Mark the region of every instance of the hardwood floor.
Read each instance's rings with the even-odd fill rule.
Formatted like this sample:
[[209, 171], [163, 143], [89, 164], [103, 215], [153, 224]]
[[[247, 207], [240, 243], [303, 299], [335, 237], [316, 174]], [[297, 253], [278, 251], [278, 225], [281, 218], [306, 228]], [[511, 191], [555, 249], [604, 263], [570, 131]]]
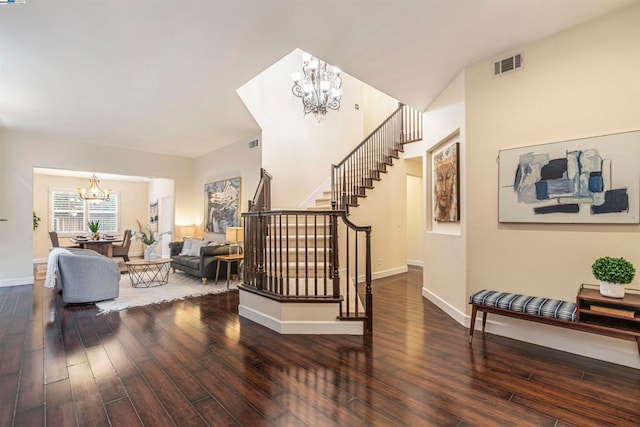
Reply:
[[494, 336], [477, 334], [470, 348], [466, 330], [421, 297], [422, 270], [413, 267], [408, 273], [374, 282], [374, 342], [370, 349], [362, 346], [360, 337], [338, 336], [282, 336], [237, 316], [238, 293], [234, 292], [138, 308], [97, 316], [94, 305], [64, 307], [59, 296], [38, 282], [34, 285], [0, 289], [0, 426], [166, 426], [173, 425], [320, 426], [403, 425], [471, 426], [568, 426], [640, 425], [640, 371]]

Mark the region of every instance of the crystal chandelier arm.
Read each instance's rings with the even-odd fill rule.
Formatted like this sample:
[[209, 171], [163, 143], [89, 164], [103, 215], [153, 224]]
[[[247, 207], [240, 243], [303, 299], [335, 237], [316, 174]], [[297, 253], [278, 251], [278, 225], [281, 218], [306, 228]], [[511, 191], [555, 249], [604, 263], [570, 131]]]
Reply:
[[292, 73], [293, 85], [291, 89], [292, 93], [297, 97], [301, 98], [305, 115], [309, 113], [314, 113], [319, 122], [326, 113], [328, 109], [335, 110], [339, 110], [342, 93], [341, 89], [342, 83], [342, 79], [340, 70], [304, 52], [303, 57], [302, 75], [297, 72]]

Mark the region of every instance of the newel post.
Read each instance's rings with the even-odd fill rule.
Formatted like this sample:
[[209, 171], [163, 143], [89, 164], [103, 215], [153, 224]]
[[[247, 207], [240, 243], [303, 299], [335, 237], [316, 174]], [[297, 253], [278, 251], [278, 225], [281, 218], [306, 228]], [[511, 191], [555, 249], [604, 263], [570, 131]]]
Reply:
[[257, 266], [256, 287], [259, 291], [264, 289], [264, 282], [266, 275], [265, 271], [264, 258], [265, 236], [265, 217], [259, 212], [258, 217], [257, 231], [256, 248]]
[[371, 343], [373, 338], [372, 334], [373, 328], [373, 311], [372, 292], [371, 283], [372, 279], [371, 266], [371, 229], [365, 231], [366, 235], [366, 261], [365, 282], [366, 286], [365, 291], [365, 299], [366, 307], [365, 305], [366, 318], [364, 336], [365, 343]]
[[337, 215], [335, 212], [330, 215], [331, 221], [331, 235], [332, 265], [332, 273], [333, 293], [333, 297], [336, 298], [340, 297], [340, 288], [339, 267], [338, 246], [337, 219]]

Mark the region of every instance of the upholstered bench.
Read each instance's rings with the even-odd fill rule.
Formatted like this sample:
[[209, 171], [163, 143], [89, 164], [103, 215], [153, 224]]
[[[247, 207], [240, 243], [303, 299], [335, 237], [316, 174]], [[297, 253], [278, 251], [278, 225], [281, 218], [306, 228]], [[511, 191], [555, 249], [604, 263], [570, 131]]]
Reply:
[[576, 303], [559, 300], [488, 290], [482, 290], [470, 296], [470, 303], [472, 307], [469, 342], [472, 342], [477, 311], [483, 312], [482, 325], [482, 331], [484, 334], [488, 312], [516, 318], [559, 326], [568, 326], [576, 321], [577, 308]]

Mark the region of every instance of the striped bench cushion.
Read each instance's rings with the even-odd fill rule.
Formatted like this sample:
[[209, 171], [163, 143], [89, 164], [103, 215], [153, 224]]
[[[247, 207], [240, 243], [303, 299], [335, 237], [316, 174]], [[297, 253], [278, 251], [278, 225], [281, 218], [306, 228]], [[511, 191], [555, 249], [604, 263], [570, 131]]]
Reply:
[[517, 294], [487, 290], [482, 290], [470, 296], [470, 303], [508, 310], [518, 312], [546, 317], [571, 321], [576, 321], [576, 314], [577, 308], [575, 303], [559, 300], [521, 295]]

